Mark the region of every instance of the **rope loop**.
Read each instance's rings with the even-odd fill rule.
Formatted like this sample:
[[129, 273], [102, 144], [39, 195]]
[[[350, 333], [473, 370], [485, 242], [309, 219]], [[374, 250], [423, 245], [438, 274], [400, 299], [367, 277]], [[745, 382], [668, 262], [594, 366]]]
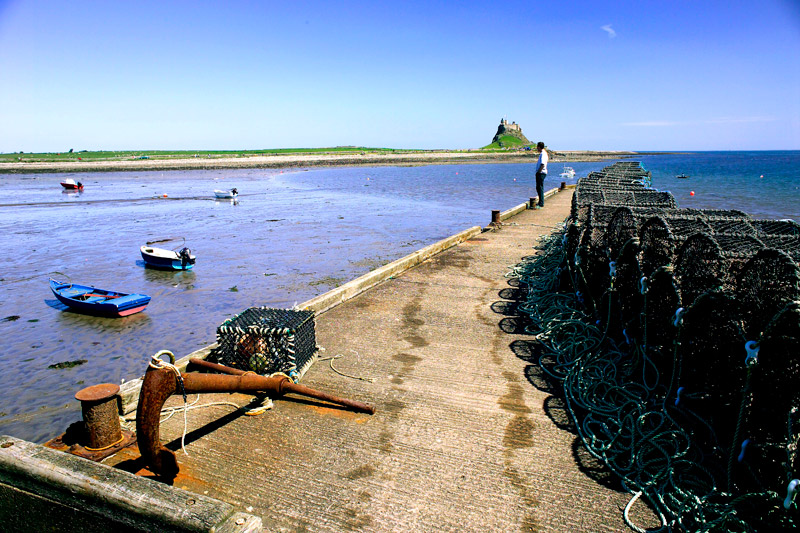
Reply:
[[[187, 417], [188, 407], [187, 403], [188, 399], [183, 380], [180, 370], [175, 365], [175, 358], [173, 353], [168, 350], [161, 350], [151, 357], [151, 361], [149, 365], [152, 368], [159, 369], [166, 368], [172, 371], [175, 375], [184, 403], [183, 409], [184, 419], [184, 429], [181, 441], [181, 447], [184, 454], [189, 455], [185, 448], [185, 438], [188, 426], [188, 419]], [[166, 354], [171, 362], [165, 362], [160, 357]]]
[[747, 353], [745, 360], [745, 366], [749, 368], [755, 367], [758, 363], [759, 343], [755, 341], [748, 341], [745, 345], [745, 349]]
[[682, 325], [683, 321], [683, 316], [685, 315], [686, 311], [683, 307], [677, 309], [674, 316], [673, 325], [674, 327], [678, 328]]
[[175, 366], [175, 356], [171, 351], [167, 350], [161, 350], [152, 356], [150, 366], [154, 368], [163, 368], [168, 366], [161, 358], [162, 355], [167, 355], [170, 361], [169, 366]]
[[789, 482], [787, 489], [787, 496], [783, 503], [784, 509], [788, 510], [792, 506], [794, 498], [796, 494], [800, 488], [800, 480], [794, 479]]
[[84, 446], [84, 449], [94, 452], [97, 451], [101, 451], [112, 448], [113, 447], [121, 443], [125, 440], [126, 436], [125, 438], [124, 432], [121, 437], [116, 441], [106, 446], [98, 448], [92, 448], [88, 446]]

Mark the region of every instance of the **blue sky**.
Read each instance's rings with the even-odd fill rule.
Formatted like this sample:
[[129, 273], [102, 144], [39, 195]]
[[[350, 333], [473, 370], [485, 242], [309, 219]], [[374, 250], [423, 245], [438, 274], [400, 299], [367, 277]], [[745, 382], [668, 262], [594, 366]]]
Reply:
[[502, 116], [519, 123], [528, 138], [562, 150], [695, 150], [800, 149], [800, 0], [708, 1], [441, 2], [263, 1], [151, 1], [124, 2], [0, 0], [0, 152], [138, 149], [249, 149], [351, 145], [400, 148], [474, 148], [489, 144]]

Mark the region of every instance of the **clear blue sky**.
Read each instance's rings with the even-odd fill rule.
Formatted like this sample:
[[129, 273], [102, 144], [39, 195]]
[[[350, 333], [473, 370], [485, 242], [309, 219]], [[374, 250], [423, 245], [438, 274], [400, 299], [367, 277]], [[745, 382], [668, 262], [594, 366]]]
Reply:
[[473, 148], [489, 144], [502, 116], [519, 123], [531, 141], [544, 140], [552, 149], [683, 150], [800, 149], [800, 0], [586, 1], [546, 2], [336, 1], [102, 1], [0, 0], [0, 152], [137, 149], [248, 149], [350, 145], [402, 148]]

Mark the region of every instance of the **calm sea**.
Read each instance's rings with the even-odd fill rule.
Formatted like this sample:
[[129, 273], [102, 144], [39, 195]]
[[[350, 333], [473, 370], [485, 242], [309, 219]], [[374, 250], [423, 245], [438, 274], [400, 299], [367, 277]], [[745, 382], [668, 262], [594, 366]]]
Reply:
[[[150, 355], [167, 348], [179, 357], [213, 342], [217, 325], [250, 306], [291, 307], [408, 253], [474, 225], [487, 225], [491, 209], [509, 209], [535, 195], [531, 164], [311, 169], [307, 171], [247, 170], [17, 175], [0, 175], [5, 194], [0, 206], [0, 277], [0, 365], [0, 432], [40, 443], [59, 434], [81, 416], [74, 393], [88, 385], [132, 379], [144, 373]], [[681, 207], [739, 209], [759, 218], [800, 219], [800, 152], [719, 152], [636, 157], [653, 173], [653, 187], [672, 191]], [[50, 293], [46, 279], [54, 273], [73, 282], [152, 295], [151, 305], [142, 313], [119, 319], [94, 318], [65, 311]], [[175, 237], [182, 240], [160, 246], [173, 247], [184, 241], [198, 257], [194, 271], [175, 273], [145, 269], [138, 251], [143, 243]], [[235, 187], [241, 192], [238, 203], [213, 200], [213, 190]], [[68, 176], [86, 185], [82, 194], [62, 192], [59, 182]], [[580, 177], [612, 163], [570, 163]], [[563, 164], [552, 164], [546, 188], [558, 186]], [[51, 367], [64, 362], [81, 363], [67, 368]], [[677, 174], [688, 174], [690, 179], [675, 179]]]

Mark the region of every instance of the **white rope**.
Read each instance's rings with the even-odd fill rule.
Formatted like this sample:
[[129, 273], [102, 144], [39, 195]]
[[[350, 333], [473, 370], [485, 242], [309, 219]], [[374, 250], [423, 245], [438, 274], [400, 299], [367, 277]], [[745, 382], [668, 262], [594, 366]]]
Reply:
[[[331, 357], [317, 359], [320, 361], [330, 361], [329, 365], [332, 370], [338, 374], [348, 378], [360, 380], [365, 381], [371, 383], [375, 383], [375, 378], [370, 378], [352, 375], [344, 373], [340, 371], [334, 367], [333, 362], [338, 359], [343, 358], [346, 354], [338, 354]], [[354, 353], [356, 357], [360, 357], [357, 351], [351, 349], [350, 351]], [[324, 347], [318, 345], [318, 349], [323, 352], [326, 351]]]
[[[161, 413], [162, 417], [166, 414], [165, 418], [161, 418], [160, 422], [164, 422], [170, 419], [172, 415], [179, 411], [183, 411], [184, 419], [184, 427], [181, 439], [181, 449], [185, 455], [189, 455], [185, 448], [185, 439], [188, 428], [188, 419], [187, 414], [189, 410], [215, 406], [230, 406], [238, 409], [242, 408], [238, 404], [222, 401], [196, 405], [200, 398], [199, 393], [195, 400], [190, 404], [187, 403], [187, 397], [183, 385], [183, 381], [180, 371], [174, 364], [174, 355], [169, 350], [161, 350], [151, 357], [151, 361], [148, 366], [155, 369], [161, 369], [166, 368], [174, 372], [181, 388], [181, 392], [184, 398], [184, 403], [182, 407], [170, 407], [162, 408]], [[270, 398], [266, 398], [262, 405], [248, 410], [245, 414], [252, 415], [250, 416], [261, 414], [274, 406]], [[163, 355], [168, 355], [171, 362], [166, 362], [159, 358]], [[136, 420], [134, 419], [126, 419], [121, 417], [123, 424]], [[283, 373], [277, 373], [272, 376], [278, 374], [285, 376]]]
[[[152, 356], [149, 367], [157, 369], [167, 368], [174, 372], [179, 383], [184, 400], [183, 412], [184, 416], [184, 427], [181, 439], [181, 448], [184, 454], [187, 456], [189, 455], [185, 448], [185, 437], [187, 433], [188, 423], [188, 419], [187, 414], [188, 410], [187, 401], [187, 397], [184, 389], [183, 382], [180, 371], [174, 364], [175, 359], [173, 353], [168, 350], [161, 350]], [[168, 363], [159, 358], [163, 355], [168, 355], [171, 362]], [[180, 408], [172, 408], [176, 409]]]

